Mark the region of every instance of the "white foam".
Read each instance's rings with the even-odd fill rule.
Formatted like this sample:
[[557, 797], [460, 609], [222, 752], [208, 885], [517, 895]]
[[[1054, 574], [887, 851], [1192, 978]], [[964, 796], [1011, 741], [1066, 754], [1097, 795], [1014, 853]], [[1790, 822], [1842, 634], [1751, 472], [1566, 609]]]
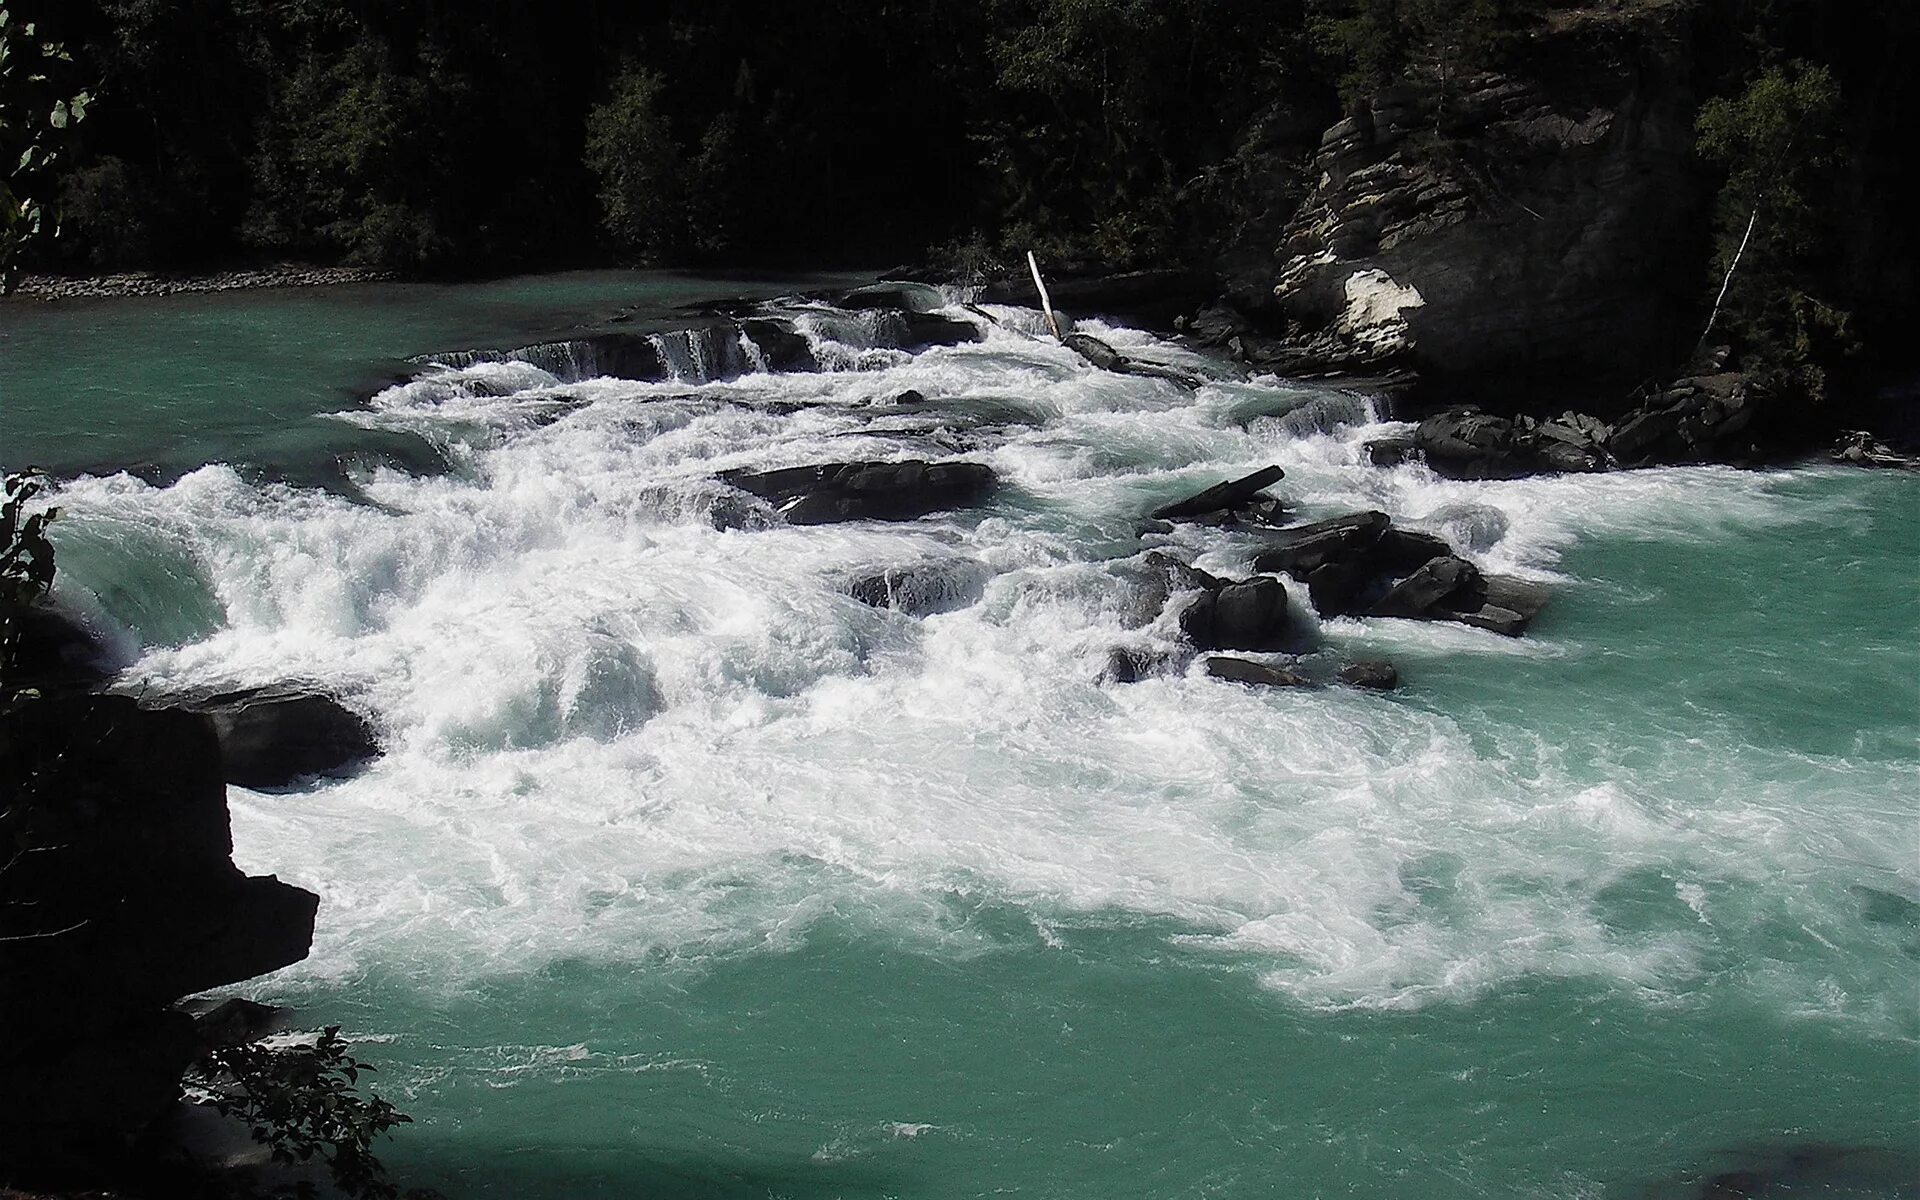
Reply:
[[[944, 917], [946, 897], [977, 894], [1023, 907], [1046, 944], [1062, 945], [1064, 916], [1119, 910], [1174, 918], [1189, 945], [1253, 963], [1270, 984], [1312, 1004], [1413, 1006], [1538, 974], [1600, 977], [1658, 993], [1707, 971], [1746, 896], [1778, 873], [1828, 874], [1823, 816], [1766, 783], [1774, 759], [1737, 756], [1707, 782], [1685, 755], [1622, 782], [1596, 785], [1519, 727], [1496, 743], [1421, 705], [1352, 692], [1265, 693], [1192, 675], [1107, 688], [1094, 679], [1115, 644], [1172, 645], [1169, 624], [1129, 631], [1115, 556], [1151, 502], [1277, 461], [1307, 515], [1380, 507], [1411, 522], [1469, 503], [1497, 510], [1505, 530], [1467, 551], [1486, 567], [1552, 579], [1569, 544], [1599, 534], [1693, 539], [1797, 517], [1768, 476], [1701, 468], [1481, 485], [1364, 465], [1361, 444], [1383, 430], [1339, 393], [1324, 392], [1327, 421], [1236, 420], [1244, 404], [1297, 401], [1300, 385], [1229, 384], [1199, 392], [1093, 370], [1063, 348], [990, 326], [985, 342], [910, 355], [884, 346], [883, 316], [819, 313], [800, 325], [842, 370], [699, 385], [598, 380], [569, 387], [565, 413], [550, 421], [556, 377], [526, 363], [476, 362], [387, 390], [363, 418], [431, 435], [481, 422], [491, 431], [462, 474], [427, 479], [380, 471], [365, 486], [378, 508], [204, 468], [161, 490], [121, 476], [65, 488], [71, 523], [126, 541], [161, 536], [193, 557], [226, 615], [226, 629], [196, 644], [146, 652], [132, 676], [155, 686], [241, 685], [299, 675], [341, 689], [376, 716], [389, 752], [359, 777], [288, 797], [233, 793], [238, 858], [323, 894], [314, 958], [291, 969], [286, 984], [353, 977], [379, 963], [437, 987], [571, 957], [680, 960], [793, 947], [819, 921], [851, 921], [934, 944], [966, 939]], [[872, 424], [908, 388], [939, 404], [1018, 404], [1032, 424], [1009, 424], [980, 452], [1008, 484], [988, 509], [894, 526], [713, 529], [717, 469], [951, 453], [905, 426]], [[852, 570], [958, 553], [993, 570], [977, 605], [921, 620], [864, 607], [838, 590]], [[1577, 644], [1394, 622], [1333, 621], [1327, 636], [1441, 654], [1577, 655]], [[1663, 871], [1684, 920], [1626, 933], [1603, 911], [1608, 890], [1641, 870]], [[1911, 882], [1896, 821], [1856, 825], [1845, 853]], [[1209, 570], [1241, 570], [1250, 547], [1183, 529]], [[1132, 353], [1158, 347], [1146, 334], [1102, 328]]]

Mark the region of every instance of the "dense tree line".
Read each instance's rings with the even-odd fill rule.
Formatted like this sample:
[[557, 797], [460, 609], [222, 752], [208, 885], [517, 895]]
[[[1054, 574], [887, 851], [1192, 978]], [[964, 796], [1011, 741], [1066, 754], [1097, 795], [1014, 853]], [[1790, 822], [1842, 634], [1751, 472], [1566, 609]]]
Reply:
[[458, 274], [591, 262], [884, 264], [933, 252], [961, 266], [1010, 262], [1024, 248], [1117, 266], [1266, 254], [1305, 186], [1320, 130], [1382, 89], [1408, 83], [1440, 91], [1523, 54], [1529, 36], [1564, 9], [1691, 7], [1699, 34], [1702, 171], [1724, 177], [1714, 279], [1702, 281], [1703, 314], [1756, 211], [1762, 214], [1726, 301], [1727, 327], [1777, 341], [1837, 347], [1887, 229], [1856, 214], [1870, 179], [1846, 164], [1885, 162], [1909, 114], [1884, 100], [1905, 78], [1896, 47], [1915, 25], [1909, 0], [1865, 0], [1842, 15], [1820, 0], [818, 0], [805, 6], [722, 0], [12, 0], [12, 11], [71, 48], [73, 61], [47, 94], [93, 93], [88, 120], [51, 183], [67, 236], [39, 246], [43, 264], [76, 270], [282, 257]]

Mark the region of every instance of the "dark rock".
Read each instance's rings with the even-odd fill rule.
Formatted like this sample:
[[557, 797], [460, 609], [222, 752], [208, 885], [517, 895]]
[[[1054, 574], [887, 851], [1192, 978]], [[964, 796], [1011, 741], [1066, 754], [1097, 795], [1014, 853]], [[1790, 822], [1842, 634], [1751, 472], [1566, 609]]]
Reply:
[[908, 312], [903, 314], [906, 322], [905, 331], [900, 341], [900, 349], [919, 349], [934, 346], [948, 346], [977, 342], [982, 338], [978, 327], [966, 320], [928, 313]]
[[927, 400], [922, 393], [914, 389], [907, 389], [894, 398], [895, 405], [906, 406], [924, 404]]
[[1536, 472], [1531, 457], [1515, 440], [1512, 420], [1490, 416], [1473, 409], [1458, 409], [1432, 416], [1419, 425], [1414, 439], [1426, 462], [1438, 473], [1454, 479], [1505, 479], [1522, 477]]
[[924, 283], [909, 281], [885, 281], [843, 292], [833, 300], [836, 306], [851, 311], [880, 309], [906, 313], [926, 313], [946, 305], [946, 299], [937, 289]]
[[[1499, 73], [1407, 75], [1350, 107], [1347, 117], [1327, 130], [1308, 177], [1316, 181], [1286, 225], [1274, 294], [1296, 329], [1289, 344], [1349, 370], [1402, 362], [1419, 371], [1432, 394], [1520, 400], [1577, 387], [1597, 399], [1615, 397], [1685, 352], [1697, 279], [1698, 214], [1712, 193], [1690, 157], [1698, 98], [1693, 25], [1681, 9], [1648, 7], [1632, 19], [1570, 16], [1540, 25]], [[1426, 142], [1436, 129], [1459, 153], [1433, 154]]]
[[192, 1017], [197, 1038], [202, 1046], [209, 1049], [220, 1049], [253, 1042], [274, 1031], [286, 1014], [287, 1010], [239, 997], [230, 997], [223, 1000], [189, 1000], [180, 1005], [180, 1009]]
[[789, 523], [803, 525], [867, 519], [893, 521], [911, 520], [929, 513], [976, 505], [990, 494], [997, 480], [991, 468], [978, 463], [904, 461], [824, 464], [762, 472], [723, 472], [723, 481], [774, 504]]
[[1160, 551], [1152, 551], [1143, 556], [1140, 569], [1129, 568], [1129, 573], [1138, 575], [1141, 581], [1125, 623], [1130, 627], [1139, 627], [1150, 623], [1157, 618], [1175, 594], [1187, 591], [1210, 591], [1225, 585], [1223, 581]]
[[1685, 450], [1678, 436], [1685, 414], [1676, 406], [1667, 408], [1642, 408], [1627, 416], [1614, 431], [1608, 442], [1608, 449], [1622, 464], [1633, 465], [1676, 457]]
[[1338, 673], [1339, 680], [1349, 685], [1363, 689], [1384, 691], [1397, 689], [1399, 681], [1397, 669], [1388, 661], [1362, 661], [1352, 663], [1341, 668]]
[[1099, 369], [1119, 371], [1127, 359], [1103, 340], [1086, 334], [1069, 332], [1061, 335], [1060, 342]]
[[1913, 470], [1920, 469], [1920, 458], [1900, 454], [1878, 440], [1869, 431], [1849, 431], [1841, 435], [1830, 452], [1831, 459], [1836, 462], [1865, 467]]
[[1189, 498], [1159, 507], [1149, 515], [1155, 519], [1177, 519], [1197, 516], [1218, 511], [1233, 509], [1254, 499], [1256, 494], [1284, 477], [1284, 469], [1274, 464], [1243, 477], [1212, 486]]
[[1134, 683], [1149, 677], [1168, 673], [1173, 668], [1175, 661], [1172, 656], [1160, 652], [1135, 648], [1120, 647], [1110, 651], [1099, 678], [1105, 682], [1124, 684]]
[[[1106, 316], [1147, 319], [1150, 323], [1168, 321], [1219, 295], [1220, 279], [1209, 273], [1179, 270], [1073, 274], [1046, 267], [1048, 288], [1055, 305], [1070, 311]], [[1021, 272], [983, 286], [977, 299], [982, 303], [1039, 307], [1040, 298], [1028, 273]]]
[[1372, 465], [1386, 467], [1398, 466], [1418, 458], [1418, 443], [1416, 438], [1403, 436], [1369, 441], [1363, 447]]
[[611, 332], [589, 336], [584, 339], [591, 357], [593, 375], [638, 381], [656, 381], [668, 378], [669, 370], [658, 349], [646, 335], [626, 332]]
[[1481, 604], [1476, 608], [1463, 608], [1450, 617], [1471, 626], [1514, 637], [1523, 634], [1547, 602], [1550, 593], [1544, 585], [1504, 576], [1484, 576], [1482, 581], [1484, 593]]
[[1476, 610], [1483, 606], [1486, 592], [1480, 572], [1471, 564], [1460, 558], [1449, 555], [1431, 559], [1395, 584], [1368, 609], [1370, 615], [1422, 619]]
[[806, 338], [793, 329], [790, 324], [772, 319], [761, 318], [742, 320], [740, 330], [759, 351], [766, 364], [768, 370], [776, 372], [797, 372], [817, 370], [819, 365]]
[[1267, 573], [1287, 573], [1299, 578], [1332, 561], [1350, 558], [1374, 546], [1389, 526], [1389, 519], [1385, 513], [1368, 511], [1297, 526], [1273, 535], [1273, 547], [1257, 556], [1253, 564], [1256, 571]]
[[1309, 628], [1292, 606], [1286, 588], [1275, 579], [1257, 578], [1228, 584], [1204, 593], [1180, 615], [1181, 629], [1197, 648], [1265, 651], [1301, 649], [1310, 639]]
[[1253, 685], [1276, 687], [1312, 687], [1310, 680], [1287, 670], [1234, 657], [1210, 656], [1206, 661], [1206, 670], [1211, 677]]
[[892, 568], [856, 578], [847, 585], [847, 593], [863, 604], [916, 616], [925, 616], [954, 611], [972, 605], [980, 599], [991, 571], [984, 563], [968, 559], [946, 559]]
[[282, 789], [308, 777], [348, 775], [353, 768], [381, 753], [370, 723], [329, 696], [263, 688], [188, 700], [177, 706], [208, 714], [218, 735], [226, 782], [253, 789]]
[[54, 690], [84, 690], [106, 681], [118, 667], [104, 641], [78, 619], [45, 603], [0, 609], [6, 634], [14, 640], [8, 678], [15, 686]]
[[1488, 550], [1505, 537], [1510, 524], [1504, 512], [1489, 506], [1469, 504], [1449, 504], [1435, 510], [1422, 519], [1424, 523], [1444, 531], [1450, 544], [1477, 551]]
[[146, 710], [126, 696], [82, 695], [44, 696], [0, 717], [0, 769], [21, 785], [8, 796], [4, 819], [9, 858], [0, 878], [0, 1094], [0, 1159], [16, 1170], [26, 1161], [87, 1153], [160, 1117], [176, 1103], [179, 1075], [197, 1045], [190, 1017], [163, 1011], [179, 997], [266, 973], [306, 956], [318, 898], [270, 877], [247, 878], [234, 866], [219, 749], [210, 718], [198, 713]]

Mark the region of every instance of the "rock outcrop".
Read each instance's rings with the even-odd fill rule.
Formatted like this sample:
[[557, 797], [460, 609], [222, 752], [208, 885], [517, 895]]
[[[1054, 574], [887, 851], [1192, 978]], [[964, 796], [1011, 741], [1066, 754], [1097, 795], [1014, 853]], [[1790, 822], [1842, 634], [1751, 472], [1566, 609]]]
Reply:
[[1691, 161], [1694, 109], [1684, 5], [1627, 21], [1559, 17], [1537, 33], [1512, 73], [1408, 83], [1378, 95], [1324, 135], [1316, 164], [1320, 179], [1286, 230], [1275, 292], [1292, 336], [1266, 356], [1283, 369], [1377, 370], [1409, 365], [1437, 390], [1525, 396], [1544, 382], [1597, 395], [1620, 395], [1678, 358], [1689, 330], [1679, 317], [1700, 286], [1706, 186]]
[[1312, 602], [1321, 616], [1371, 616], [1455, 621], [1510, 636], [1522, 634], [1547, 601], [1545, 589], [1522, 580], [1484, 575], [1445, 541], [1428, 534], [1394, 528], [1385, 513], [1365, 511], [1274, 533], [1272, 547], [1254, 558], [1257, 571], [1287, 574], [1307, 584]]
[[173, 1107], [182, 1071], [198, 1045], [191, 1016], [168, 1009], [181, 996], [266, 973], [307, 955], [318, 897], [269, 877], [247, 877], [233, 865], [220, 747], [211, 719], [198, 713], [145, 710], [129, 697], [69, 693], [28, 700], [4, 718], [0, 773], [15, 789], [4, 810], [0, 858], [0, 1158], [23, 1179], [37, 1168], [74, 1178], [107, 1166], [125, 1141]]
[[346, 775], [359, 764], [380, 754], [381, 749], [370, 722], [329, 695], [289, 687], [257, 688], [202, 697], [162, 699], [164, 707], [202, 713], [211, 720], [218, 739], [226, 782], [251, 789], [281, 789], [313, 777]]

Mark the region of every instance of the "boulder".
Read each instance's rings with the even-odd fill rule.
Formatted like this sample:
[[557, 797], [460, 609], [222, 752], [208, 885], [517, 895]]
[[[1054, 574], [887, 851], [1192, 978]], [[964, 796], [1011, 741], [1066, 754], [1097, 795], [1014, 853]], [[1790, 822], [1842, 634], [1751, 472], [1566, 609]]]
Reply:
[[846, 585], [846, 593], [863, 604], [915, 616], [935, 615], [967, 607], [979, 601], [991, 572], [985, 564], [975, 560], [958, 558], [936, 560], [890, 568], [856, 577]]
[[207, 714], [217, 734], [226, 782], [256, 790], [285, 788], [312, 777], [341, 777], [382, 751], [368, 721], [327, 695], [276, 688], [259, 688], [186, 701], [178, 706]]
[[1208, 675], [1215, 678], [1253, 685], [1275, 687], [1309, 687], [1313, 684], [1306, 678], [1288, 670], [1235, 657], [1209, 656], [1205, 664]]
[[1349, 558], [1371, 548], [1390, 525], [1389, 518], [1382, 512], [1368, 511], [1293, 527], [1274, 536], [1272, 548], [1259, 554], [1254, 561], [1254, 570], [1265, 573], [1287, 573], [1299, 578], [1330, 562]]
[[936, 346], [949, 346], [976, 342], [982, 339], [979, 328], [967, 320], [934, 314], [909, 311], [902, 314], [905, 320], [905, 331], [900, 340], [900, 348], [912, 350]]
[[1479, 607], [1463, 609], [1449, 614], [1450, 618], [1471, 626], [1513, 637], [1523, 634], [1547, 602], [1549, 593], [1545, 585], [1505, 576], [1483, 576], [1483, 593]]
[[1471, 563], [1451, 555], [1433, 558], [1396, 583], [1368, 609], [1368, 615], [1422, 619], [1476, 610], [1484, 603], [1485, 587], [1480, 573]]
[[1186, 499], [1161, 506], [1149, 515], [1155, 519], [1174, 520], [1234, 509], [1254, 500], [1258, 493], [1284, 477], [1283, 468], [1271, 465], [1243, 477], [1212, 486]]
[[143, 708], [128, 696], [67, 694], [41, 697], [0, 716], [0, 753], [8, 779], [22, 781], [0, 815], [8, 846], [24, 851], [0, 875], [0, 1060], [0, 1160], [16, 1171], [33, 1161], [85, 1160], [169, 1112], [177, 1100], [179, 1075], [197, 1046], [191, 1017], [165, 1009], [182, 996], [263, 974], [304, 958], [311, 943], [317, 896], [268, 877], [246, 877], [234, 866], [219, 749], [212, 721], [203, 713]]
[[1155, 675], [1165, 674], [1172, 670], [1176, 659], [1162, 652], [1130, 647], [1117, 647], [1110, 651], [1099, 677], [1101, 681], [1120, 684], [1130, 684]]
[[1139, 578], [1138, 588], [1124, 623], [1130, 628], [1148, 625], [1157, 618], [1175, 594], [1190, 591], [1210, 591], [1224, 585], [1224, 581], [1160, 551], [1152, 551], [1144, 555], [1139, 567], [1126, 567], [1127, 574]]
[[1119, 371], [1127, 359], [1103, 340], [1086, 334], [1069, 332], [1061, 336], [1061, 343], [1078, 354], [1093, 366], [1104, 370]]
[[1397, 670], [1392, 663], [1383, 661], [1358, 661], [1342, 667], [1337, 676], [1341, 682], [1363, 689], [1384, 691], [1397, 689], [1399, 679]]
[[775, 372], [817, 371], [819, 365], [806, 338], [794, 330], [789, 323], [770, 319], [744, 319], [740, 324], [741, 332], [758, 350], [768, 369]]
[[1181, 629], [1197, 648], [1263, 651], [1303, 649], [1311, 639], [1310, 627], [1293, 608], [1287, 590], [1277, 580], [1260, 577], [1233, 583], [1205, 592], [1180, 615]]
[[935, 512], [977, 505], [989, 496], [998, 479], [990, 467], [979, 463], [908, 461], [896, 462], [864, 462], [821, 464], [762, 472], [728, 471], [719, 476], [723, 481], [773, 504], [789, 523], [799, 525], [824, 524], [855, 520], [907, 521]]

